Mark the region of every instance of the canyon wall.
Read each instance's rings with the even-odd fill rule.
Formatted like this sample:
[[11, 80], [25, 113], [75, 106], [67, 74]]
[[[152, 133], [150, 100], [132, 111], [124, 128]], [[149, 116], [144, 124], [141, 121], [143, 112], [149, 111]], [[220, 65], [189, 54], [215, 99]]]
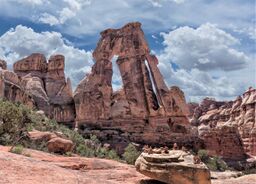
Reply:
[[[191, 124], [198, 126], [199, 132], [199, 137], [203, 139], [205, 143], [207, 149], [212, 150], [212, 154], [222, 155], [227, 158], [232, 157], [241, 158], [245, 152], [250, 155], [256, 155], [256, 89], [250, 88], [241, 96], [238, 96], [236, 100], [227, 102], [219, 102], [209, 98], [204, 99], [198, 106], [190, 104], [189, 106], [192, 112], [191, 115]], [[243, 150], [240, 148], [243, 147]]]

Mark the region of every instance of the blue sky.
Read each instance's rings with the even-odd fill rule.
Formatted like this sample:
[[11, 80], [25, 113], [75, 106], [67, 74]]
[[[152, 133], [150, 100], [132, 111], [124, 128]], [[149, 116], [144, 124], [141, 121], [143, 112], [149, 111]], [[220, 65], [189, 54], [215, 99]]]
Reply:
[[[97, 43], [101, 31], [108, 28], [118, 28], [131, 21], [137, 21], [141, 23], [152, 52], [159, 58], [159, 67], [168, 86], [177, 85], [185, 92], [188, 101], [198, 101], [207, 96], [213, 97], [222, 100], [229, 100], [244, 92], [250, 85], [255, 87], [256, 79], [256, 59], [255, 55], [256, 51], [255, 10], [256, 6], [254, 0], [138, 0], [0, 0], [0, 58], [6, 60], [10, 69], [14, 62], [34, 52], [42, 52], [48, 57], [52, 54], [59, 53], [66, 56], [66, 75], [71, 78], [74, 88], [81, 79], [90, 71], [93, 61], [91, 54]], [[114, 67], [113, 86], [117, 90], [121, 85], [120, 75], [118, 76], [117, 67]]]

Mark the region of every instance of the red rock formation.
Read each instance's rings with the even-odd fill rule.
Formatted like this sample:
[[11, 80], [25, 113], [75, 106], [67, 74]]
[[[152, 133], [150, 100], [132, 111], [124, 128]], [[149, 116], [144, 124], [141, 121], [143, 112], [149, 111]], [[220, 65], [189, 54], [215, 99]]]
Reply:
[[24, 76], [30, 73], [31, 73], [32, 76], [37, 76], [41, 78], [44, 77], [45, 73], [47, 70], [47, 64], [45, 56], [43, 54], [35, 53], [31, 55], [30, 56], [16, 62], [13, 66], [14, 72], [18, 74], [20, 76]]
[[220, 125], [211, 129], [209, 126], [202, 125], [200, 126], [199, 127], [199, 137], [203, 139], [205, 147], [210, 155], [214, 156], [218, 155], [225, 159], [236, 160], [242, 160], [246, 158], [246, 156], [245, 152], [243, 148], [242, 140], [239, 134], [237, 127], [233, 126], [225, 125]]
[[6, 70], [0, 70], [0, 98], [5, 98], [11, 101], [15, 102], [19, 102], [29, 106], [29, 107], [33, 107], [34, 105], [34, 101], [30, 95], [25, 91], [21, 85], [19, 78], [16, 73]]
[[[163, 78], [157, 66], [158, 62], [156, 57], [150, 54], [150, 50], [144, 36], [140, 23], [130, 23], [119, 29], [107, 29], [101, 33], [101, 38], [97, 45], [97, 47], [93, 53], [95, 64], [92, 69], [91, 73], [82, 80], [75, 91], [74, 97], [76, 109], [76, 116], [77, 126], [86, 133], [95, 133], [100, 138], [104, 140], [111, 139], [118, 143], [122, 143], [126, 140], [144, 143], [159, 144], [171, 143], [179, 141], [183, 143], [185, 137], [193, 141], [191, 130], [187, 117], [188, 111], [183, 93], [178, 87], [168, 88], [164, 82]], [[116, 54], [118, 57], [117, 62], [123, 82], [123, 89], [113, 93], [112, 86], [112, 75], [113, 73], [111, 60]]]
[[[256, 155], [256, 122], [255, 118], [256, 110], [256, 89], [250, 88], [243, 95], [238, 97], [235, 101], [225, 102], [218, 102], [212, 99], [205, 99], [194, 111], [193, 118], [192, 116], [191, 122], [197, 125], [202, 126], [207, 126], [210, 128], [212, 128], [211, 131], [215, 131], [216, 127], [227, 126], [234, 127], [230, 129], [238, 129], [239, 134], [235, 135], [234, 131], [229, 131], [225, 133], [219, 133], [219, 139], [223, 140], [227, 136], [233, 132], [234, 137], [238, 136], [241, 137], [242, 141], [239, 145], [243, 145], [244, 149], [247, 153], [252, 155]], [[234, 152], [238, 152], [242, 154], [240, 149], [234, 150], [236, 146], [229, 142], [228, 140], [227, 144], [223, 145], [222, 149], [224, 149], [227, 151], [233, 150]], [[230, 147], [229, 145], [234, 145]], [[239, 141], [236, 142], [239, 144]]]
[[75, 110], [72, 92], [71, 83], [69, 79], [66, 80], [64, 70], [65, 64], [64, 60], [65, 60], [64, 56], [60, 55], [55, 55], [50, 57], [48, 64], [44, 56], [45, 55], [35, 53], [25, 58], [14, 63], [13, 68], [18, 75], [21, 79], [21, 83], [24, 90], [30, 94], [33, 98], [36, 104], [36, 107], [45, 112], [48, 117], [56, 119], [59, 122], [65, 123], [71, 126], [74, 121], [75, 117]]
[[0, 60], [0, 68], [4, 69], [5, 71], [7, 69], [7, 65], [6, 61], [2, 60]]

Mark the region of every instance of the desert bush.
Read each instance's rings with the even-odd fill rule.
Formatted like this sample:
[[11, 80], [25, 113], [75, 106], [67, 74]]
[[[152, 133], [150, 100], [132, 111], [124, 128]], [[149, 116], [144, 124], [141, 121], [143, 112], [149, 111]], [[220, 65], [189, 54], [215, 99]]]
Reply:
[[24, 147], [22, 145], [18, 145], [16, 146], [12, 148], [11, 148], [10, 152], [17, 154], [22, 154]]
[[[14, 145], [19, 144], [24, 147], [43, 151], [47, 151], [47, 142], [43, 141], [35, 141], [29, 140], [28, 136], [28, 132], [34, 130], [43, 131], [58, 132], [62, 133], [65, 138], [73, 141], [74, 144], [74, 148], [73, 152], [78, 154], [82, 156], [91, 157], [96, 157], [114, 159], [118, 160], [119, 158], [117, 154], [114, 150], [109, 150], [103, 147], [102, 145], [95, 135], [91, 135], [87, 140], [80, 134], [76, 131], [72, 130], [65, 126], [57, 123], [55, 120], [47, 118], [45, 115], [39, 114], [35, 111], [19, 103], [14, 103], [4, 100], [0, 100], [0, 145]], [[90, 142], [95, 146], [90, 146], [85, 144], [86, 140]], [[73, 154], [71, 153], [67, 153], [68, 155]]]
[[225, 171], [228, 167], [224, 160], [217, 156], [210, 157], [207, 150], [199, 150], [198, 153], [199, 158], [200, 156], [201, 161], [205, 163], [210, 170], [217, 171]]
[[125, 149], [125, 151], [123, 155], [124, 160], [129, 164], [134, 164], [137, 158], [139, 157], [140, 153], [141, 152], [137, 151], [136, 147], [134, 145], [130, 143]]
[[209, 158], [208, 152], [209, 151], [205, 150], [202, 149], [198, 151], [198, 155], [202, 162], [207, 162]]
[[18, 143], [22, 139], [27, 137], [26, 124], [30, 123], [31, 122], [29, 116], [29, 114], [31, 110], [26, 107], [26, 106], [19, 104], [15, 104], [8, 101], [2, 100], [0, 100], [0, 144], [4, 145], [8, 145]]

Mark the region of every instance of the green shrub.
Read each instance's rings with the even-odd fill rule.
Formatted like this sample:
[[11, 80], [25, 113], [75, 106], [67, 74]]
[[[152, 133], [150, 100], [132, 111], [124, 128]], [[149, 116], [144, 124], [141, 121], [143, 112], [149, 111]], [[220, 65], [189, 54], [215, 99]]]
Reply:
[[208, 151], [206, 150], [202, 150], [204, 149], [198, 151], [198, 155], [202, 162], [207, 162], [209, 158]]
[[76, 149], [78, 154], [82, 156], [89, 157], [94, 157], [95, 155], [95, 150], [89, 148], [84, 144], [79, 144]]
[[[19, 103], [14, 103], [4, 100], [0, 100], [0, 145], [14, 145], [19, 144], [24, 147], [38, 150], [43, 151], [47, 151], [47, 142], [43, 141], [34, 141], [30, 140], [28, 136], [28, 132], [34, 130], [43, 131], [58, 132], [62, 133], [65, 138], [72, 140], [74, 144], [74, 148], [73, 152], [78, 154], [82, 156], [91, 157], [96, 157], [114, 159], [119, 160], [117, 153], [113, 150], [109, 150], [101, 146], [102, 145], [95, 135], [91, 135], [88, 141], [91, 142], [92, 146], [84, 144], [86, 139], [76, 131], [72, 130], [65, 126], [57, 123], [56, 121], [48, 118], [44, 115], [38, 113]], [[71, 151], [70, 153], [65, 153], [68, 155], [72, 155]], [[15, 146], [14, 150], [15, 152], [16, 148]], [[18, 153], [20, 148], [18, 147]]]
[[115, 153], [117, 152], [113, 150], [109, 150], [108, 153], [109, 154], [105, 157], [113, 160], [120, 160], [120, 159], [117, 153]]
[[200, 157], [201, 161], [205, 163], [210, 170], [215, 171], [225, 171], [228, 167], [226, 163], [225, 164], [224, 160], [217, 156], [211, 157], [209, 155], [207, 150], [203, 150], [203, 149], [198, 151], [198, 156]]
[[228, 167], [224, 161], [220, 158], [216, 156], [213, 157], [208, 159], [206, 163], [205, 163], [210, 170], [215, 171], [225, 171]]
[[21, 104], [15, 104], [8, 101], [2, 100], [0, 100], [0, 144], [5, 145], [15, 144], [23, 139], [27, 137], [27, 133], [26, 126], [27, 124], [31, 123], [31, 121], [29, 117], [31, 110], [27, 107]]
[[9, 151], [16, 154], [22, 154], [23, 150], [24, 149], [22, 145], [19, 145], [14, 147]]
[[141, 152], [137, 151], [136, 147], [134, 145], [130, 143], [125, 149], [125, 151], [123, 155], [124, 160], [129, 164], [134, 164], [137, 158], [139, 157], [140, 153]]
[[66, 156], [71, 157], [72, 156], [72, 152], [69, 151], [65, 153]]

